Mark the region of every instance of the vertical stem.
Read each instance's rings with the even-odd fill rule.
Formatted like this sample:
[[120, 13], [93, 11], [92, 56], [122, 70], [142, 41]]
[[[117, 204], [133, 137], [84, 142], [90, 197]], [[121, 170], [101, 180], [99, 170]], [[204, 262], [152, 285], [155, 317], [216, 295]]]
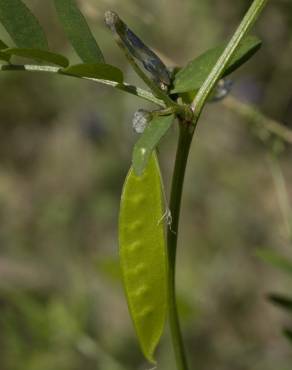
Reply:
[[170, 209], [172, 217], [171, 231], [169, 228], [167, 236], [169, 263], [169, 315], [171, 334], [178, 370], [188, 370], [184, 346], [178, 316], [175, 292], [175, 268], [179, 218], [185, 171], [191, 142], [195, 126], [209, 95], [221, 77], [228, 64], [232, 59], [240, 43], [249, 31], [269, 0], [253, 0], [251, 5], [242, 21], [227, 46], [198, 92], [191, 106], [195, 122], [191, 124], [185, 120], [180, 119], [180, 132], [172, 183], [170, 202]]
[[212, 70], [203, 84], [196, 95], [192, 104], [194, 113], [194, 115], [198, 118], [200, 115], [208, 97], [219, 80], [235, 53], [240, 43], [244, 38], [250, 30], [253, 25], [266, 5], [269, 0], [253, 0], [251, 5], [239, 26], [233, 35], [227, 46], [218, 60]]
[[188, 156], [193, 134], [194, 128], [189, 122], [180, 121], [180, 126], [179, 139], [177, 148], [175, 164], [172, 183], [169, 208], [172, 216], [172, 221], [171, 228], [168, 228], [167, 235], [168, 254], [169, 262], [169, 318], [172, 341], [178, 370], [187, 370], [188, 368], [181, 330], [178, 316], [176, 300], [175, 279], [175, 273], [176, 255], [180, 209], [185, 172]]

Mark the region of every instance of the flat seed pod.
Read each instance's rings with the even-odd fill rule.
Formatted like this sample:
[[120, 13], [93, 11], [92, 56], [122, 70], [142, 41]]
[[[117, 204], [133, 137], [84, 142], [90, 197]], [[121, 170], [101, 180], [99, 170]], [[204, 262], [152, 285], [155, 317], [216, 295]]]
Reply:
[[167, 255], [164, 225], [163, 189], [157, 156], [153, 153], [142, 176], [137, 177], [131, 167], [126, 179], [123, 190], [120, 209], [119, 228], [120, 260], [124, 286], [126, 293], [129, 309], [143, 354], [150, 362], [155, 363], [153, 355], [163, 331], [167, 312]]

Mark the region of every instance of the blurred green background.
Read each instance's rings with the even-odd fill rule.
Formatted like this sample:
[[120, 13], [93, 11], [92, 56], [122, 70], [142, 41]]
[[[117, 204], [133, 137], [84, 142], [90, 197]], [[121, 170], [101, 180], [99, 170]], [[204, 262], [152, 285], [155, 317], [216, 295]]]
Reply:
[[[136, 97], [88, 82], [60, 76], [12, 72], [1, 74], [0, 137], [0, 370], [146, 370], [150, 367], [142, 358], [129, 317], [119, 277], [118, 262], [117, 229], [119, 200], [122, 184], [130, 163], [132, 146], [137, 138], [132, 129], [132, 115], [139, 108], [152, 107]], [[275, 139], [264, 141], [260, 131], [219, 103], [209, 105], [202, 116], [192, 148], [186, 178], [179, 242], [178, 265], [178, 296], [183, 329], [192, 370], [291, 370], [292, 348], [281, 333], [282, 326], [292, 324], [287, 316], [267, 302], [266, 295], [271, 291], [292, 292], [291, 280], [258, 259], [256, 250], [267, 247], [291, 257], [291, 215], [290, 208], [292, 189], [291, 149]], [[86, 16], [109, 62], [123, 68], [127, 82], [143, 85], [130, 68], [103, 23], [104, 10], [113, 9], [151, 46], [177, 65], [183, 65], [203, 51], [229, 38], [251, 2], [244, 0], [80, 0], [80, 7]], [[292, 4], [290, 0], [271, 1], [255, 28], [255, 33], [264, 40], [263, 48], [250, 62], [233, 75], [234, 83], [232, 94], [242, 101], [254, 103], [267, 115], [282, 122], [292, 129]], [[70, 56], [71, 61], [78, 61], [59, 26], [51, 1], [27, 0], [47, 32], [52, 49]], [[167, 189], [173, 165], [177, 133], [175, 127], [163, 141], [159, 149], [163, 173]], [[159, 370], [176, 369], [167, 331], [158, 350]], [[9, 42], [9, 38], [1, 27], [0, 37]]]

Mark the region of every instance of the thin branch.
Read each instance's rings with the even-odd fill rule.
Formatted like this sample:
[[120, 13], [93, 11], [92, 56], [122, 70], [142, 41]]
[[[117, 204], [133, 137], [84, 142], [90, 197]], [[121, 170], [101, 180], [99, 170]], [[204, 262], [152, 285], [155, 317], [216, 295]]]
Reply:
[[0, 66], [0, 71], [22, 71], [35, 72], [56, 73], [61, 74], [65, 76], [73, 77], [91, 81], [116, 88], [122, 91], [126, 92], [153, 103], [165, 108], [165, 103], [159, 99], [150, 92], [130, 84], [126, 83], [118, 83], [113, 81], [84, 77], [75, 76], [63, 73], [61, 68], [51, 66], [31, 65], [21, 65], [5, 64]]
[[286, 127], [282, 124], [277, 121], [267, 117], [257, 109], [253, 106], [241, 102], [234, 97], [228, 96], [222, 102], [225, 107], [234, 112], [242, 117], [248, 121], [246, 122], [252, 122], [253, 124], [260, 125], [268, 131], [273, 134], [274, 134], [286, 142], [292, 145], [292, 130]]

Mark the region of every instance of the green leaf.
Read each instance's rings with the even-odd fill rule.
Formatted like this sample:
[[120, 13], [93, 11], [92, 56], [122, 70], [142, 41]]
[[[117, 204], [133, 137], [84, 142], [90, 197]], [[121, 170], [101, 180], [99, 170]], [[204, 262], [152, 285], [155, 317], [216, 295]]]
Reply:
[[76, 52], [84, 63], [104, 63], [104, 58], [100, 49], [83, 15], [80, 11], [76, 4], [75, 0], [54, 0], [56, 9], [60, 20], [63, 26], [65, 32], [68, 38]]
[[270, 294], [268, 297], [269, 300], [276, 305], [290, 312], [292, 311], [292, 299], [283, 295], [277, 294]]
[[0, 0], [0, 21], [3, 25], [8, 33], [15, 43], [19, 48], [34, 48], [46, 50], [48, 49], [48, 43], [44, 32], [41, 26], [36, 18], [27, 7], [21, 0]]
[[119, 222], [119, 237], [121, 270], [130, 313], [142, 351], [147, 360], [155, 363], [153, 355], [163, 331], [167, 313], [168, 292], [167, 285], [167, 254], [163, 218], [164, 214], [163, 199], [163, 187], [157, 156], [153, 153], [144, 172], [143, 176], [137, 177], [131, 167], [125, 182], [121, 199]]
[[12, 55], [31, 59], [43, 62], [46, 62], [58, 65], [62, 67], [66, 67], [70, 64], [69, 63], [68, 59], [61, 55], [44, 50], [27, 48], [8, 48], [10, 49], [5, 49], [3, 52], [9, 56], [13, 56]]
[[274, 267], [278, 269], [291, 275], [292, 275], [292, 261], [289, 259], [269, 250], [258, 250], [256, 254], [260, 258]]
[[114, 81], [119, 83], [123, 83], [123, 74], [121, 70], [111, 65], [105, 64], [82, 64], [74, 65], [60, 71], [60, 73], [81, 77], [108, 80]]
[[153, 151], [158, 144], [161, 139], [166, 133], [172, 124], [174, 119], [174, 115], [167, 116], [157, 116], [152, 119], [148, 124], [148, 125], [138, 141], [137, 142], [134, 148], [132, 161], [134, 170], [136, 175], [140, 176], [143, 172]]
[[[173, 93], [183, 93], [198, 90], [207, 78], [219, 58], [225, 49], [226, 45], [218, 47], [209, 50], [195, 59], [177, 73], [175, 77]], [[261, 45], [261, 41], [257, 37], [247, 36], [240, 45], [224, 72], [223, 77], [227, 76], [252, 57], [259, 49]]]

